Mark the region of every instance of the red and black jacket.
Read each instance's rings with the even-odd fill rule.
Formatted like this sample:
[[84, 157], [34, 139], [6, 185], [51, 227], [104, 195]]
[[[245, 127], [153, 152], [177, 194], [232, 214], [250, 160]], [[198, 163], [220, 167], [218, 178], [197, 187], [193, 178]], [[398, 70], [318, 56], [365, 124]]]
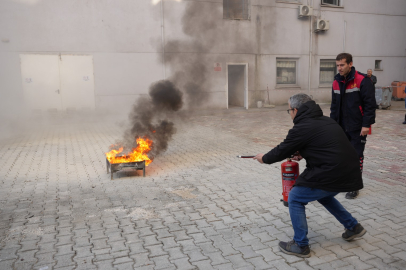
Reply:
[[332, 90], [332, 99], [330, 111], [330, 117], [340, 124], [344, 129], [346, 131], [352, 131], [361, 130], [362, 127], [368, 127], [375, 123], [375, 112], [376, 108], [375, 91], [374, 87], [370, 79], [356, 71], [354, 67], [352, 67], [350, 72], [347, 76], [347, 79], [337, 74], [333, 83]]

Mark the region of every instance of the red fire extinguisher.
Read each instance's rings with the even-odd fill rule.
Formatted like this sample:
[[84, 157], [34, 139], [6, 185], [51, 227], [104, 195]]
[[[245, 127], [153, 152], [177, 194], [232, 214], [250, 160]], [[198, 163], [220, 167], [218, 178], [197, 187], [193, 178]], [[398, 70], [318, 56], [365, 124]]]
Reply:
[[283, 202], [284, 206], [288, 206], [288, 199], [289, 193], [293, 187], [299, 175], [299, 165], [298, 163], [293, 161], [289, 158], [288, 157], [287, 161], [281, 164], [282, 183], [283, 193], [282, 191], [283, 198]]

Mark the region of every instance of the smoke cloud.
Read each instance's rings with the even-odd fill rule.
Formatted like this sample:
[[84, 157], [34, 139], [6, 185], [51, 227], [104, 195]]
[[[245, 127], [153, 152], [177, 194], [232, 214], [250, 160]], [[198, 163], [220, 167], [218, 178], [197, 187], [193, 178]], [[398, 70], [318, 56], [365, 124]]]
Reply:
[[[182, 3], [186, 6], [181, 21], [183, 33], [190, 38], [187, 40], [167, 40], [165, 46], [165, 55], [162, 60], [165, 64], [170, 66], [174, 73], [168, 79], [174, 82], [185, 95], [185, 104], [189, 110], [207, 107], [206, 106], [210, 100], [210, 92], [213, 87], [211, 83], [214, 62], [225, 62], [226, 60], [231, 60], [229, 56], [224, 55], [224, 52], [252, 53], [255, 49], [254, 44], [250, 39], [241, 34], [241, 28], [232, 23], [231, 20], [223, 19], [223, 9], [221, 5], [217, 5], [204, 1], [190, 1]], [[241, 1], [228, 1], [234, 5], [238, 2], [241, 7]], [[238, 17], [235, 13], [230, 19]], [[235, 42], [227, 42], [227, 40], [233, 40], [234, 37]], [[211, 61], [207, 61], [211, 57], [216, 57]], [[233, 6], [230, 10], [238, 10]], [[232, 59], [238, 62], [238, 57]], [[213, 55], [217, 52], [220, 52], [215, 56]]]
[[[207, 54], [212, 50], [213, 46], [223, 39], [223, 32], [217, 28], [223, 23], [221, 6], [213, 10], [213, 5], [196, 2], [187, 2], [185, 11], [181, 20], [183, 32], [190, 38], [186, 41], [174, 40], [168, 40], [165, 45], [165, 53], [160, 61], [170, 67], [173, 72], [169, 78], [152, 84], [149, 90], [149, 96], [140, 98], [133, 107], [129, 117], [131, 126], [125, 133], [123, 140], [117, 143], [124, 147], [124, 154], [137, 146], [135, 141], [139, 137], [149, 137], [154, 143], [149, 156], [155, 157], [167, 149], [168, 143], [176, 131], [174, 124], [170, 119], [174, 117], [180, 117], [179, 111], [185, 104], [189, 111], [203, 107], [209, 100], [210, 86], [209, 69], [207, 62]], [[236, 46], [244, 45], [244, 41], [239, 41]]]
[[209, 70], [207, 66], [206, 55], [218, 41], [220, 37], [219, 32], [217, 28], [222, 21], [221, 9], [212, 9], [213, 5], [209, 5], [196, 2], [185, 3], [186, 7], [184, 14], [181, 21], [183, 33], [192, 38], [186, 41], [172, 40], [167, 41], [165, 45], [165, 56], [162, 60], [165, 64], [170, 66], [174, 73], [169, 79], [177, 85], [185, 95], [185, 102], [189, 110], [191, 110], [203, 107], [209, 100], [210, 85]]
[[152, 159], [167, 149], [168, 143], [176, 132], [176, 129], [173, 122], [169, 121], [167, 118], [173, 113], [178, 111], [182, 108], [183, 104], [182, 98], [183, 94], [171, 81], [166, 80], [162, 80], [152, 84], [149, 90], [149, 97], [140, 97], [136, 103], [135, 103], [129, 116], [131, 127], [125, 131], [123, 138], [110, 148], [117, 150], [121, 147], [124, 147], [123, 153], [128, 153], [132, 151], [132, 149], [137, 147], [136, 139], [140, 137], [143, 138], [148, 138], [152, 140], [153, 144], [148, 155]]

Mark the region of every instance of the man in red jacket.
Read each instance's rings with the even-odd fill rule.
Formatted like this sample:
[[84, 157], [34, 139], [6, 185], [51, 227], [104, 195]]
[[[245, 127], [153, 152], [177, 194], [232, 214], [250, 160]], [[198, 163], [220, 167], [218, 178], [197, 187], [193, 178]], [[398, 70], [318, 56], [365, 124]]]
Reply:
[[[336, 58], [336, 62], [338, 73], [335, 77], [332, 88], [332, 97], [330, 117], [336, 121], [342, 128], [358, 154], [361, 173], [363, 169], [364, 153], [367, 135], [369, 131], [369, 127], [375, 123], [376, 100], [375, 99], [375, 89], [371, 79], [363, 74], [358, 73], [353, 66], [352, 55], [347, 53], [340, 53]], [[346, 194], [346, 199], [354, 199], [360, 194], [357, 189]]]

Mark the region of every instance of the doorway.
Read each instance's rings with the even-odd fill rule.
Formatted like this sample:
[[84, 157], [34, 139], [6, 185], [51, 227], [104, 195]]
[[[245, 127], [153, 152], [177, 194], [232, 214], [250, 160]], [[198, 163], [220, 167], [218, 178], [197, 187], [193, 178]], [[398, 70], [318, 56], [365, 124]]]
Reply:
[[248, 63], [227, 63], [227, 73], [226, 71], [227, 77], [227, 108], [232, 107], [243, 107], [248, 109]]
[[25, 101], [28, 109], [45, 111], [54, 110], [59, 111], [69, 109], [79, 110], [84, 109], [95, 109], [93, 62], [93, 58], [89, 55], [52, 55], [30, 54], [20, 54], [22, 81]]

